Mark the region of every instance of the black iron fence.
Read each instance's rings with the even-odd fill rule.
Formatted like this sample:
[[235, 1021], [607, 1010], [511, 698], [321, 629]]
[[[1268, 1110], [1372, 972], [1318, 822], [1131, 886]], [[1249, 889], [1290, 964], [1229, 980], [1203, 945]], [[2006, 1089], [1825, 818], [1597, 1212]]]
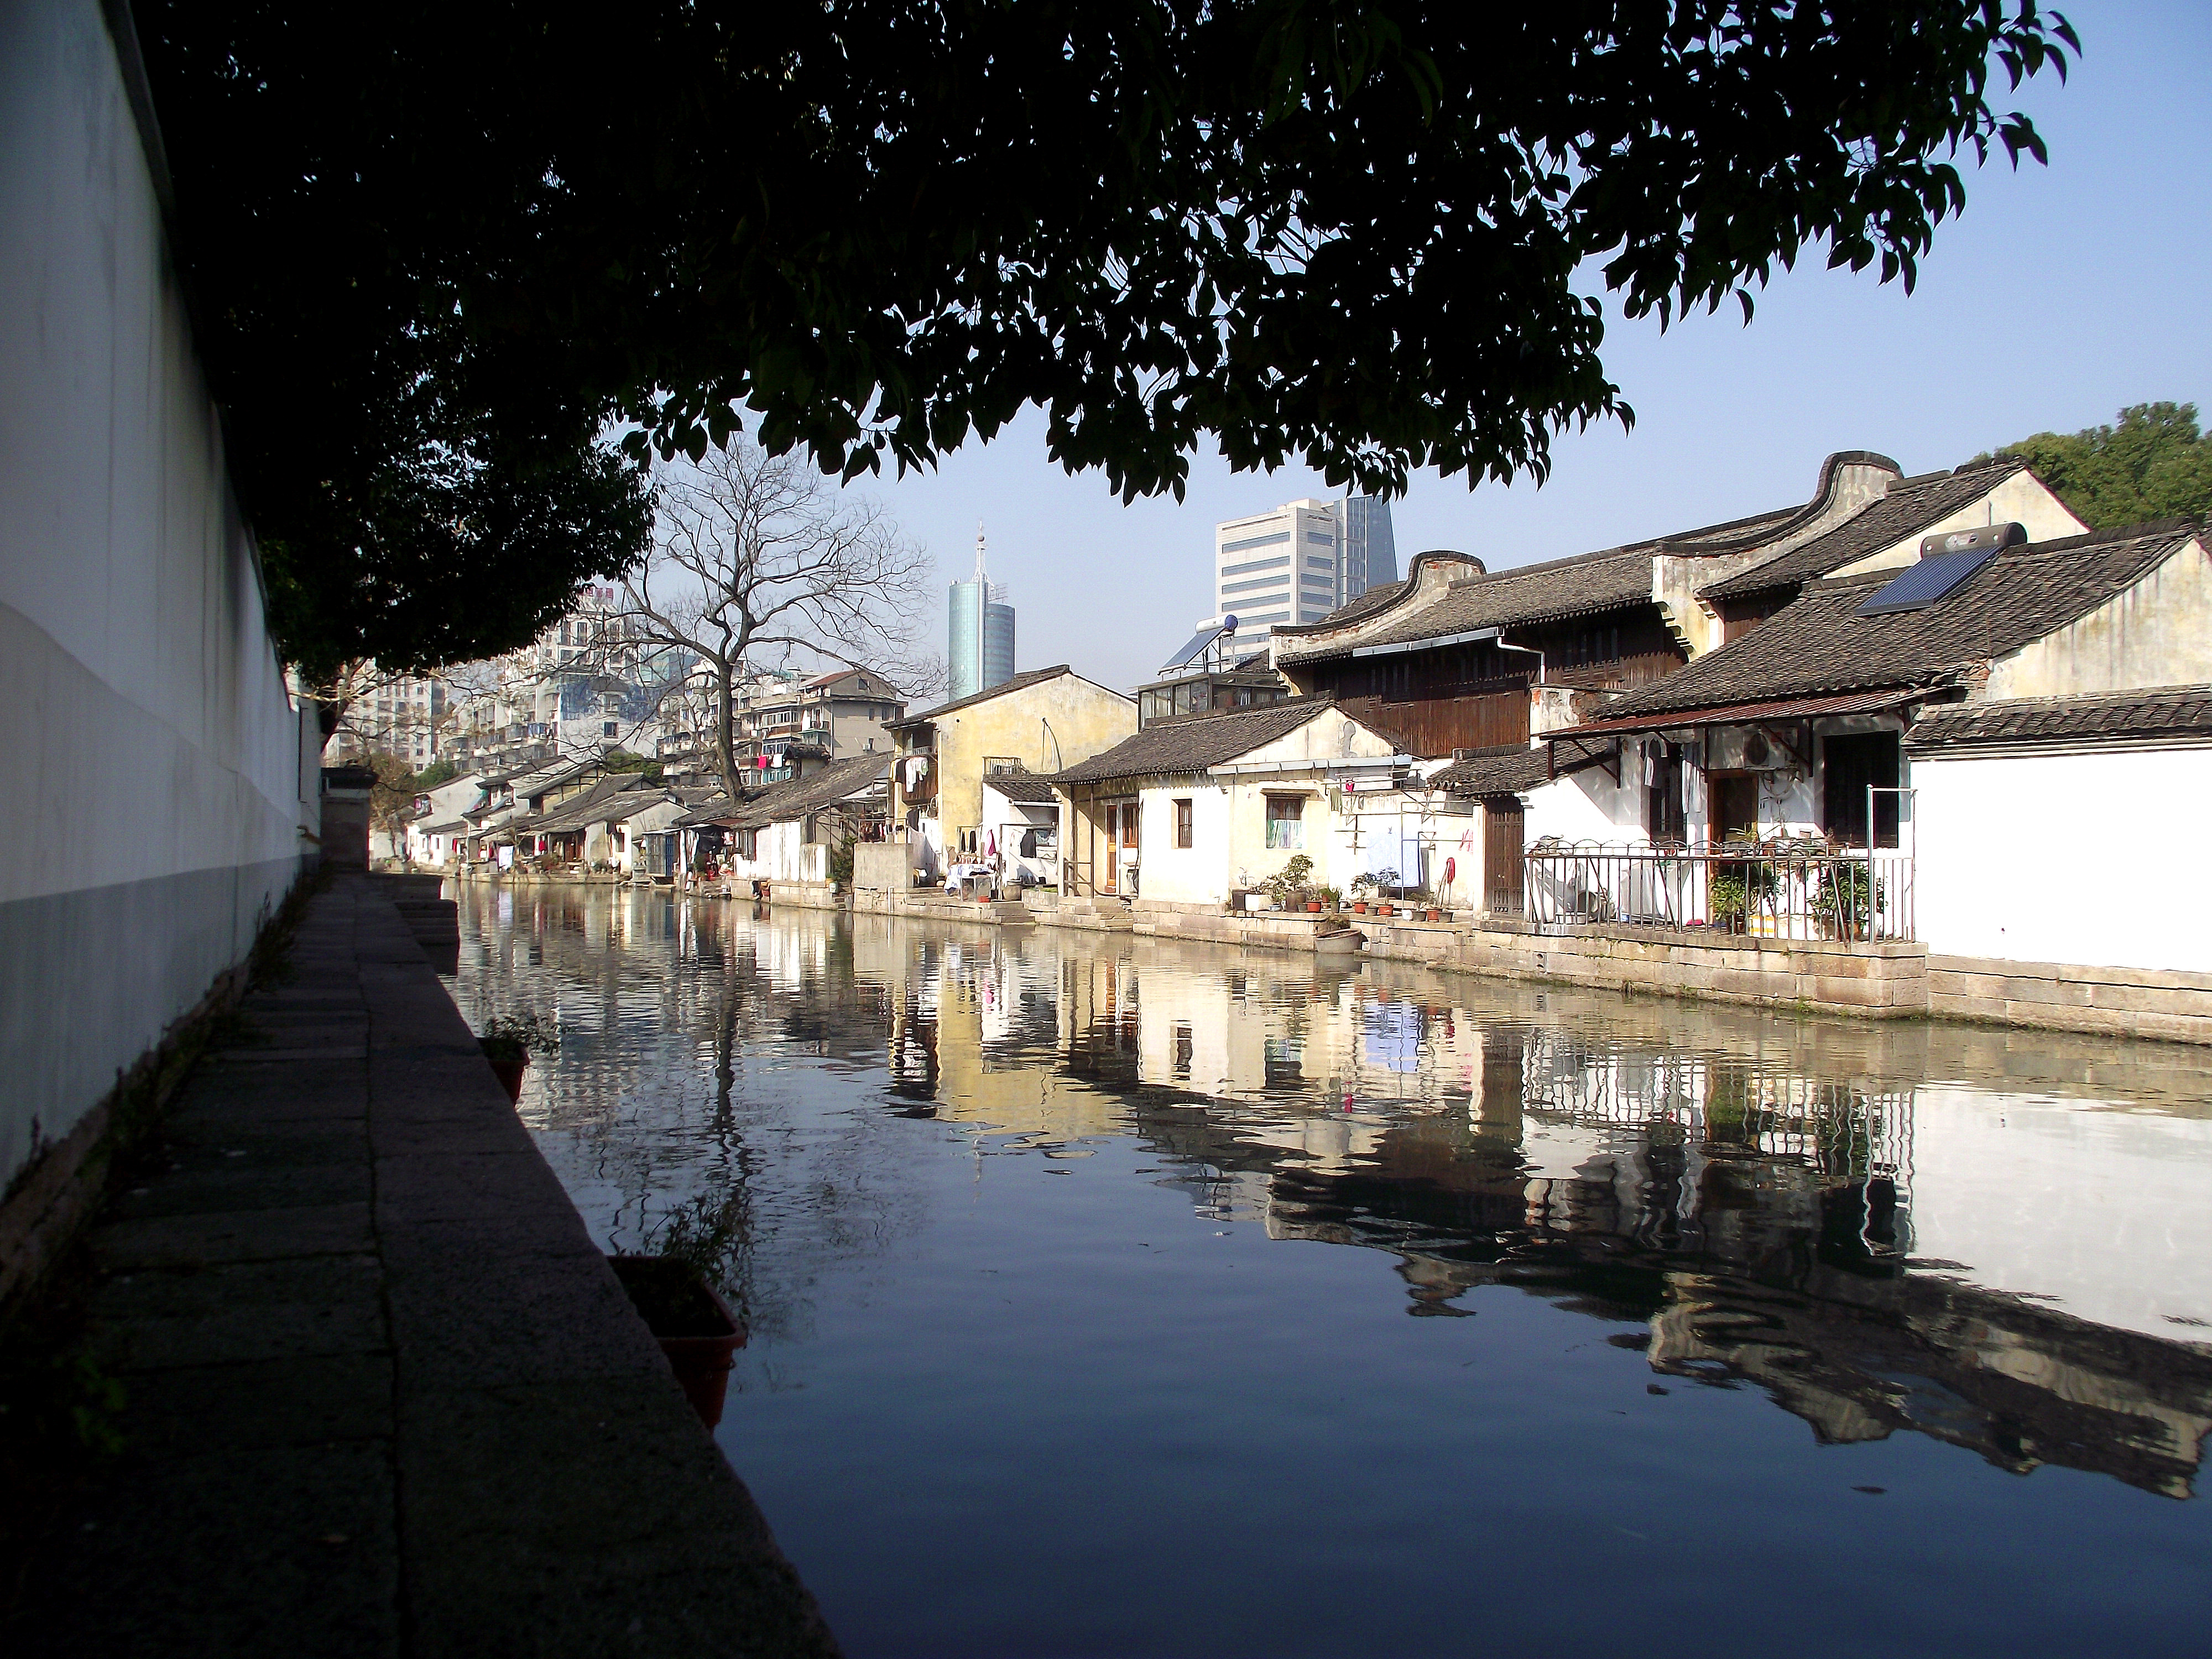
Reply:
[[1802, 940], [1905, 941], [1915, 939], [1914, 859], [1911, 852], [1840, 848], [1818, 838], [1741, 842], [1683, 848], [1539, 842], [1526, 857], [1526, 912], [1540, 931], [1559, 933], [1590, 926], [1632, 926], [1728, 935]]

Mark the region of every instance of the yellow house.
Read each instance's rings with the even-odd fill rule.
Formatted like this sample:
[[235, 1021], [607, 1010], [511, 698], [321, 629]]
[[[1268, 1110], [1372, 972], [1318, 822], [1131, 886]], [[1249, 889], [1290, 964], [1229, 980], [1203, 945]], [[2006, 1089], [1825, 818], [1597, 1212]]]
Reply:
[[1111, 748], [1137, 731], [1138, 716], [1135, 699], [1085, 678], [1062, 665], [1017, 675], [999, 685], [886, 725], [898, 746], [892, 774], [891, 823], [909, 840], [913, 866], [933, 880], [950, 864], [976, 854], [984, 818], [983, 780], [988, 774], [1021, 771], [1048, 775]]

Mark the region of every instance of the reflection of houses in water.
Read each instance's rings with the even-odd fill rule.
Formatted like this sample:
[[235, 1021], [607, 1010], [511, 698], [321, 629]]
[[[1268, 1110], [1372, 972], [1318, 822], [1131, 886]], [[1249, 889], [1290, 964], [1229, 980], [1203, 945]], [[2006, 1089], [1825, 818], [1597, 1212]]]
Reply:
[[1539, 1027], [1528, 1033], [1523, 1068], [1530, 1226], [1546, 1231], [1599, 1232], [1680, 1248], [1708, 1247], [1747, 1262], [1759, 1258], [1778, 1235], [1815, 1232], [1871, 1263], [1909, 1256], [1911, 1088], [1871, 1090], [1739, 1057], [1674, 1049], [1605, 1048], [1568, 1030]]
[[[2096, 1471], [2167, 1495], [2187, 1496], [2212, 1419], [2212, 1356], [2199, 1349], [2094, 1323], [1922, 1269], [1908, 1270], [1913, 1089], [1820, 1079], [1747, 1055], [1598, 1043], [1564, 1028], [1496, 1024], [1467, 1043], [1474, 1022], [1455, 1012], [1455, 1045], [1430, 1050], [1471, 1079], [1466, 1092], [1407, 1088], [1406, 1105], [1329, 1148], [1331, 1095], [1309, 1084], [1304, 1113], [1254, 1114], [1136, 1090], [1138, 1129], [1184, 1164], [1194, 1200], [1205, 1212], [1261, 1219], [1272, 1235], [1386, 1249], [1400, 1255], [1415, 1314], [1449, 1314], [1473, 1287], [1510, 1285], [1597, 1317], [1645, 1325], [1634, 1341], [1660, 1372], [1714, 1383], [1753, 1381], [1829, 1443], [1869, 1439], [1910, 1429], [1966, 1448], [2018, 1473], [2046, 1462]], [[1374, 1004], [1339, 1006], [1331, 1053], [1348, 1053]]]

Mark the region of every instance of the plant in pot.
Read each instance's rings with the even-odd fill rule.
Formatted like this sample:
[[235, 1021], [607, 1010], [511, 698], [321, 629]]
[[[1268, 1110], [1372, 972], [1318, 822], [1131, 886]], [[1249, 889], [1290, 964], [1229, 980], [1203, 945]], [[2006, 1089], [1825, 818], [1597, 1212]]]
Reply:
[[550, 1053], [558, 1048], [557, 1035], [532, 1012], [493, 1017], [479, 1036], [479, 1046], [512, 1102], [517, 1102], [531, 1052]]
[[647, 1230], [640, 1254], [611, 1255], [610, 1264], [634, 1307], [652, 1333], [695, 1411], [710, 1431], [719, 1423], [735, 1352], [748, 1341], [744, 1289], [753, 1243], [751, 1206], [742, 1185], [734, 1189], [702, 1194], [673, 1207]]
[[1363, 879], [1368, 884], [1374, 895], [1376, 913], [1385, 917], [1394, 915], [1394, 907], [1386, 896], [1389, 890], [1399, 886], [1401, 878], [1398, 871], [1394, 868], [1384, 868], [1371, 872]]
[[678, 1255], [616, 1255], [608, 1260], [629, 1300], [656, 1340], [694, 1410], [710, 1431], [720, 1422], [735, 1351], [747, 1342], [748, 1330], [700, 1267]]
[[1310, 856], [1298, 853], [1288, 860], [1282, 870], [1262, 883], [1261, 887], [1279, 906], [1287, 910], [1304, 910], [1310, 902], [1305, 890], [1308, 878], [1311, 873], [1313, 862]]
[[1375, 891], [1375, 877], [1370, 873], [1359, 875], [1350, 884], [1355, 913], [1364, 915], [1367, 913]]

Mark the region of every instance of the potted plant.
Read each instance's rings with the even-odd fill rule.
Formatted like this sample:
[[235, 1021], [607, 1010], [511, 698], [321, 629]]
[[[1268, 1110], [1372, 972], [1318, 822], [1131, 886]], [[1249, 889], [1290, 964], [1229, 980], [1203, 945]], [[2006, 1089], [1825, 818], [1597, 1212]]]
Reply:
[[694, 1409], [709, 1431], [720, 1423], [735, 1350], [746, 1343], [749, 1332], [711, 1283], [695, 1264], [674, 1255], [615, 1255], [607, 1258], [630, 1302], [655, 1338]]
[[512, 1103], [517, 1102], [531, 1052], [550, 1053], [557, 1048], [557, 1036], [531, 1011], [520, 1014], [495, 1016], [487, 1024], [478, 1041], [482, 1050]]
[[1298, 853], [1287, 860], [1282, 871], [1261, 884], [1261, 890], [1268, 894], [1280, 908], [1302, 909], [1306, 904], [1305, 885], [1312, 868], [1312, 859]]

